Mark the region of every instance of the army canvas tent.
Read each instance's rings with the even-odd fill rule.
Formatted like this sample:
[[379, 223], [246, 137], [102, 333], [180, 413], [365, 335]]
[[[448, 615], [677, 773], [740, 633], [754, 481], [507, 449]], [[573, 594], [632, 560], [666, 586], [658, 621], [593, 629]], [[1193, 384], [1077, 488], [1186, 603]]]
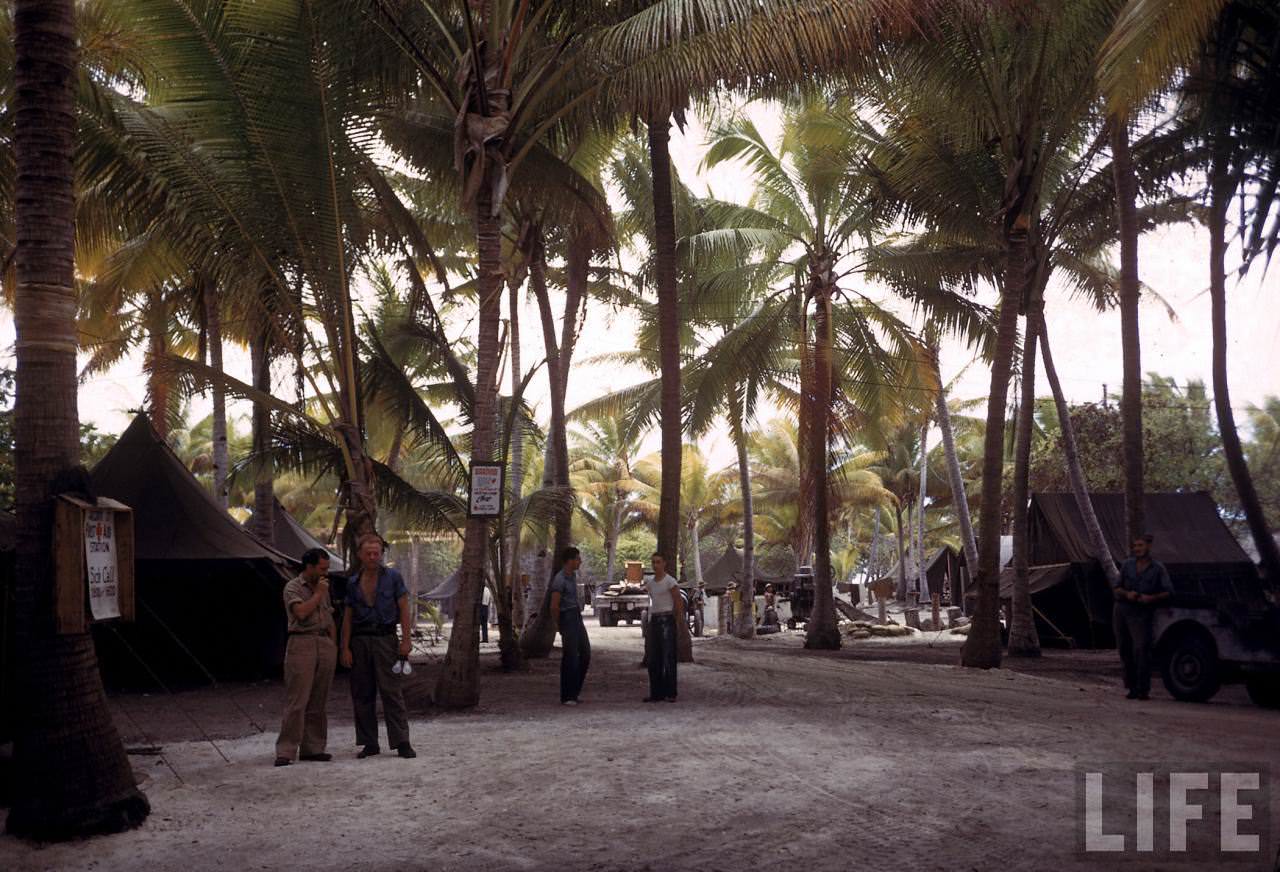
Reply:
[[460, 573], [456, 571], [430, 591], [422, 595], [419, 599], [437, 602], [442, 613], [450, 617], [454, 614], [455, 600], [460, 585]]
[[[1032, 496], [1028, 519], [1028, 557], [1030, 565], [1032, 601], [1041, 638], [1069, 640], [1074, 644], [1087, 647], [1109, 647], [1115, 643], [1111, 628], [1112, 596], [1103, 571], [1091, 555], [1083, 520], [1072, 493], [1037, 493]], [[1146, 494], [1144, 505], [1147, 530], [1154, 536], [1153, 556], [1168, 568], [1177, 599], [1183, 602], [1255, 602], [1263, 596], [1256, 568], [1219, 516], [1215, 502], [1206, 492]], [[1091, 494], [1091, 502], [1113, 559], [1121, 563], [1129, 553], [1123, 495], [1118, 493]], [[1001, 575], [1001, 597], [1006, 600], [1012, 596], [1013, 570], [1007, 567]]]
[[741, 579], [743, 554], [731, 541], [722, 556], [702, 574], [706, 594], [713, 596], [719, 596], [725, 594], [729, 582], [736, 582]]
[[[302, 553], [313, 548], [322, 548], [330, 555], [330, 574], [344, 574], [347, 566], [341, 556], [324, 544], [309, 531], [276, 499], [273, 506], [271, 547], [300, 563]], [[252, 531], [252, 517], [243, 526], [246, 531]]]
[[137, 617], [135, 624], [109, 624], [94, 628], [105, 679], [112, 683], [144, 684], [207, 681], [209, 673], [218, 678], [251, 678], [277, 673], [284, 657], [285, 623], [281, 598], [283, 585], [297, 564], [287, 556], [255, 539], [224, 511], [157, 434], [145, 415], [139, 415], [91, 473], [96, 495], [114, 499], [134, 509]]

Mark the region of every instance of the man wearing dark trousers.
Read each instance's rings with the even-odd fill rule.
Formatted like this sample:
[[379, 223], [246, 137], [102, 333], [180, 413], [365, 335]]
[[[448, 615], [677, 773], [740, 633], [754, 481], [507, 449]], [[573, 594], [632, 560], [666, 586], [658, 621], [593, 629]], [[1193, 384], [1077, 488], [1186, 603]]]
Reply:
[[648, 633], [650, 644], [647, 659], [650, 692], [643, 702], [675, 702], [677, 698], [677, 671], [676, 622], [683, 617], [683, 602], [676, 580], [667, 574], [666, 558], [656, 552], [652, 557], [653, 576], [644, 580], [650, 599], [648, 615]]
[[336, 633], [327, 577], [330, 559], [327, 551], [314, 547], [302, 555], [303, 572], [284, 587], [283, 596], [287, 619], [288, 639], [283, 671], [286, 691], [286, 704], [276, 748], [275, 766], [289, 766], [298, 755], [302, 761], [328, 762], [332, 756], [326, 752], [327, 736], [327, 702], [336, 664]]
[[481, 599], [478, 611], [478, 622], [480, 629], [482, 643], [488, 643], [489, 640], [488, 635], [489, 623], [492, 601], [492, 595], [487, 583], [482, 586], [481, 595]]
[[1128, 699], [1149, 700], [1152, 665], [1152, 627], [1154, 611], [1157, 605], [1169, 599], [1173, 592], [1171, 580], [1165, 566], [1149, 556], [1153, 537], [1147, 533], [1132, 542], [1132, 555], [1121, 567], [1119, 582], [1113, 592], [1116, 600], [1113, 612], [1113, 623], [1118, 648], [1124, 668]]
[[[349, 579], [341, 641], [341, 663], [351, 670], [350, 685], [354, 711], [357, 744], [363, 746], [357, 756], [362, 759], [380, 753], [376, 709], [377, 696], [381, 696], [389, 744], [402, 758], [414, 758], [416, 754], [410, 744], [407, 715], [400, 677], [391, 671], [398, 659], [407, 658], [411, 651], [412, 642], [407, 587], [398, 571], [382, 565], [382, 541], [375, 533], [362, 538], [359, 550], [360, 570]], [[397, 645], [396, 622], [401, 628], [401, 637]]]
[[589, 667], [591, 650], [578, 599], [578, 587], [576, 575], [581, 563], [580, 551], [570, 546], [562, 553], [562, 568], [551, 581], [549, 609], [557, 617], [563, 652], [560, 673], [560, 698], [563, 705], [576, 705]]

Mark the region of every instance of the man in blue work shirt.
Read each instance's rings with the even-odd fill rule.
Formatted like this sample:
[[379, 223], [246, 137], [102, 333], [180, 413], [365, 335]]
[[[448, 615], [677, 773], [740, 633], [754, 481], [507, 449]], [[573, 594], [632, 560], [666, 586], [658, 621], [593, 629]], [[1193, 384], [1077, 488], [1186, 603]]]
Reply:
[[563, 651], [560, 674], [560, 702], [565, 705], [576, 705], [589, 667], [591, 650], [579, 604], [576, 574], [581, 564], [580, 550], [570, 546], [562, 553], [562, 567], [550, 584], [550, 612], [557, 618]]
[[[381, 695], [389, 744], [402, 758], [414, 758], [416, 754], [409, 741], [409, 728], [400, 677], [391, 671], [397, 660], [408, 658], [412, 644], [410, 614], [407, 588], [399, 572], [382, 564], [382, 540], [374, 533], [362, 538], [359, 548], [360, 568], [348, 581], [341, 638], [341, 663], [349, 669], [357, 742], [362, 747], [357, 756], [362, 759], [380, 753], [375, 699]], [[401, 630], [399, 643], [396, 638], [397, 622]]]
[[1132, 542], [1132, 555], [1121, 567], [1119, 582], [1113, 591], [1116, 601], [1113, 611], [1113, 623], [1117, 644], [1124, 668], [1128, 699], [1149, 700], [1151, 677], [1152, 622], [1156, 606], [1168, 600], [1174, 591], [1166, 567], [1149, 556], [1153, 537], [1147, 533]]

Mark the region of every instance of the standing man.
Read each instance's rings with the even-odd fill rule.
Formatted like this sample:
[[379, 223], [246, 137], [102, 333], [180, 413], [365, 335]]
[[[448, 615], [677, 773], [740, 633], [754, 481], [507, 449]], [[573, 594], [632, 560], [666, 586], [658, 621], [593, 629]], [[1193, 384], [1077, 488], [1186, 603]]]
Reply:
[[284, 586], [283, 599], [287, 617], [288, 639], [284, 665], [286, 703], [276, 749], [275, 766], [289, 766], [297, 755], [303, 761], [328, 762], [332, 756], [325, 751], [327, 740], [326, 706], [337, 659], [336, 632], [327, 576], [330, 560], [325, 549], [313, 548], [302, 554], [302, 573]]
[[[350, 682], [357, 741], [362, 747], [357, 756], [362, 759], [380, 753], [375, 700], [381, 695], [389, 745], [404, 759], [417, 756], [410, 744], [407, 715], [400, 678], [392, 672], [393, 664], [410, 655], [412, 642], [407, 588], [399, 571], [382, 565], [383, 547], [381, 537], [369, 533], [359, 542], [360, 569], [349, 580], [342, 630], [341, 663], [351, 670]], [[401, 628], [401, 637], [397, 646], [396, 623]]]
[[567, 547], [562, 555], [562, 568], [551, 581], [549, 607], [552, 615], [557, 617], [563, 652], [560, 673], [560, 698], [563, 705], [576, 705], [589, 667], [591, 650], [578, 599], [578, 587], [576, 574], [581, 564], [580, 550], [574, 547]]
[[1124, 667], [1128, 699], [1148, 700], [1151, 678], [1152, 627], [1154, 611], [1157, 605], [1169, 599], [1173, 592], [1172, 584], [1165, 566], [1149, 556], [1153, 537], [1147, 533], [1132, 542], [1132, 556], [1122, 565], [1118, 584], [1114, 590], [1116, 602], [1113, 611], [1113, 622], [1118, 648]]
[[479, 607], [479, 623], [482, 643], [488, 643], [489, 618], [492, 604], [492, 595], [488, 583], [482, 585], [481, 599]]
[[650, 691], [644, 702], [677, 701], [677, 667], [676, 622], [683, 619], [683, 601], [674, 578], [667, 574], [666, 557], [656, 552], [651, 558], [653, 573], [652, 578], [646, 578], [645, 583], [650, 599], [648, 622], [650, 645], [647, 661]]

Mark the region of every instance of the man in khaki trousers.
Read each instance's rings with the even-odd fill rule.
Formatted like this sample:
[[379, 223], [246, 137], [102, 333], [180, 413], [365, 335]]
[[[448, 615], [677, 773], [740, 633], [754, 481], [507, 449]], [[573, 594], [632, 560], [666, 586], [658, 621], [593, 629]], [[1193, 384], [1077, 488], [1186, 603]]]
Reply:
[[325, 751], [327, 740], [326, 704], [336, 665], [336, 631], [327, 578], [329, 555], [323, 549], [315, 548], [303, 553], [303, 573], [285, 585], [283, 598], [288, 620], [288, 640], [284, 666], [286, 704], [276, 748], [275, 766], [290, 766], [296, 756], [303, 761], [328, 762], [332, 756]]

